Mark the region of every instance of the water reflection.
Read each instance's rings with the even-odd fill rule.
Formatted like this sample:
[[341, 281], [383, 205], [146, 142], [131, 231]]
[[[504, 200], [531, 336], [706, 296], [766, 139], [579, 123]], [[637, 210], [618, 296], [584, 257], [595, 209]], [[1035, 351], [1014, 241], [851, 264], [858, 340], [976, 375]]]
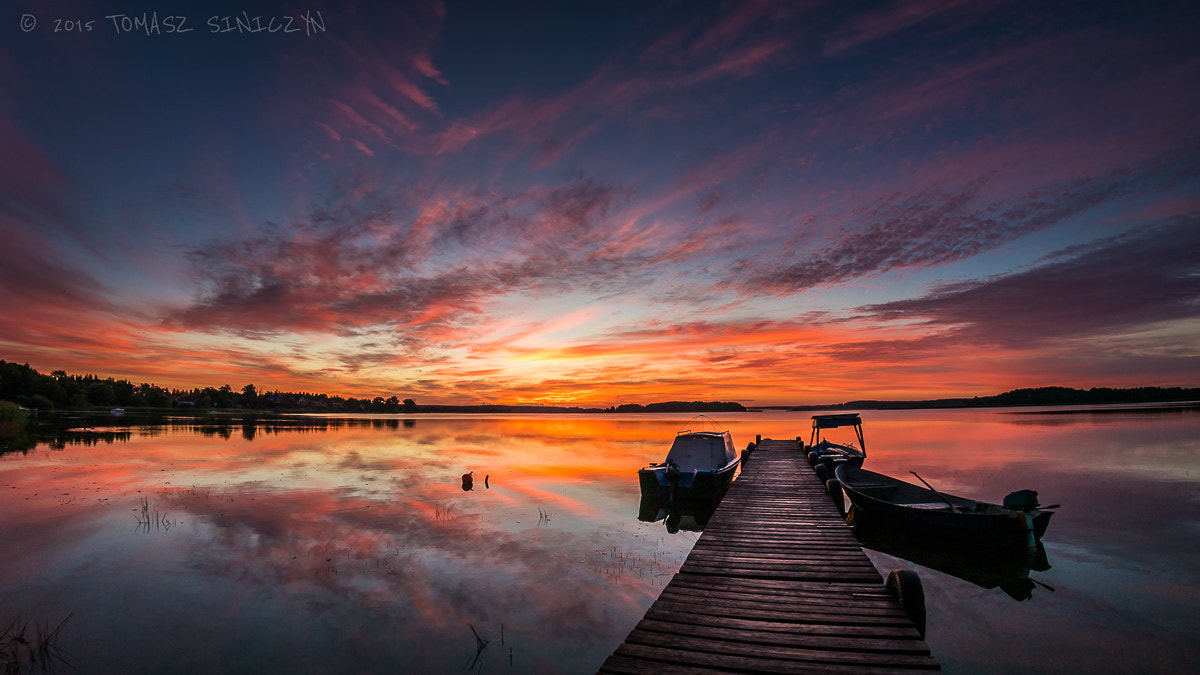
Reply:
[[0, 455], [11, 453], [27, 453], [40, 445], [57, 450], [62, 450], [69, 446], [92, 446], [127, 441], [132, 437], [132, 431], [126, 430], [86, 428], [82, 429], [61, 429], [39, 434], [22, 433], [11, 435], [0, 449]]
[[[466, 666], [522, 672], [593, 672], [632, 629], [682, 562], [710, 513], [678, 510], [677, 534], [665, 531], [670, 509], [641, 504], [635, 519], [636, 469], [661, 459], [682, 420], [665, 416], [562, 416], [374, 418], [159, 419], [139, 425], [135, 410], [123, 417], [76, 421], [75, 430], [49, 430], [24, 452], [0, 455], [0, 627], [15, 617], [52, 625], [73, 614], [58, 643], [73, 654], [81, 672], [396, 672], [462, 672]], [[932, 570], [923, 576], [929, 611], [927, 641], [947, 672], [1183, 672], [1200, 659], [1194, 632], [1200, 613], [1200, 415], [1061, 417], [1079, 422], [1065, 425], [1016, 425], [1007, 411], [892, 411], [863, 413], [876, 441], [869, 468], [896, 476], [914, 469], [942, 491], [995, 502], [1015, 486], [1030, 487], [1064, 505], [1044, 543], [1052, 569], [1031, 559], [1026, 577], [1055, 587], [1055, 594], [1035, 585], [1030, 601], [1015, 603], [1024, 562], [979, 576], [943, 574], [924, 553], [910, 559]], [[739, 444], [752, 437], [792, 438], [808, 431], [809, 412], [719, 415]], [[869, 554], [882, 571], [905, 564], [873, 549]], [[1155, 662], [1147, 666], [1143, 650], [1126, 647], [1153, 642]], [[128, 635], [159, 636], [130, 650]], [[473, 471], [473, 490], [462, 491], [462, 475]]]
[[656, 522], [663, 521], [667, 532], [673, 534], [682, 531], [698, 532], [702, 531], [719, 505], [721, 499], [680, 498], [662, 500], [658, 495], [643, 493], [640, 500], [638, 520], [644, 522]]
[[[0, 605], [5, 611], [48, 612], [47, 619], [76, 612], [64, 642], [88, 672], [212, 672], [233, 661], [243, 670], [393, 672], [398, 663], [418, 672], [455, 672], [466, 662], [483, 669], [508, 663], [524, 672], [586, 672], [595, 668], [638, 619], [682, 561], [693, 540], [666, 537], [629, 518], [625, 506], [638, 491], [628, 477], [658, 450], [659, 422], [627, 428], [600, 420], [452, 419], [403, 424], [396, 420], [332, 420], [244, 423], [167, 420], [153, 427], [121, 427], [46, 437], [36, 450], [0, 461]], [[127, 634], [166, 634], [162, 645], [128, 652], [119, 647]], [[476, 650], [477, 640], [491, 641], [493, 648]]]
[[1061, 407], [1043, 407], [1007, 410], [1003, 413], [1007, 418], [1007, 422], [1015, 424], [1053, 426], [1127, 422], [1141, 418], [1145, 421], [1153, 422], [1155, 418], [1182, 418], [1200, 413], [1200, 402], [1181, 402], [1099, 407], [1095, 406]]
[[[1044, 546], [1041, 541], [1037, 541], [1036, 550], [997, 549], [949, 544], [933, 537], [910, 533], [900, 533], [864, 519], [854, 521], [853, 532], [863, 546], [964, 580], [985, 589], [1000, 589], [1011, 598], [1020, 601], [1028, 600], [1039, 583], [1029, 576], [1032, 571], [1043, 572], [1051, 569]], [[1052, 591], [1052, 587], [1042, 583], [1042, 587]]]

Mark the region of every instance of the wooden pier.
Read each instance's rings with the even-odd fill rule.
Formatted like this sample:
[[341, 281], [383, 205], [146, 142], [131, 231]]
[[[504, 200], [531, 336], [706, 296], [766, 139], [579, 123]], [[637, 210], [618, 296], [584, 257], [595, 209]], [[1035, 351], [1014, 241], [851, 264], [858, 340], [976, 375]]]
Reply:
[[911, 620], [885, 588], [883, 580], [857, 541], [794, 441], [763, 440], [744, 466], [683, 565], [642, 619], [601, 667], [600, 673], [888, 673], [941, 670]]

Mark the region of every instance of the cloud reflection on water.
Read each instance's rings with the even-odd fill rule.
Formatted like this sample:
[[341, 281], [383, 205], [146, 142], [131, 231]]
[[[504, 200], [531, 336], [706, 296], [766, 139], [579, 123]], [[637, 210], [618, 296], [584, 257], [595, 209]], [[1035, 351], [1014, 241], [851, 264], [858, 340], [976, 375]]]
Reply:
[[[668, 535], [661, 522], [640, 523], [636, 468], [661, 457], [681, 421], [644, 416], [419, 417], [411, 426], [368, 418], [350, 423], [305, 422], [295, 427], [260, 421], [248, 435], [241, 424], [143, 428], [93, 444], [68, 444], [0, 458], [0, 605], [76, 614], [64, 646], [96, 669], [220, 670], [228, 658], [246, 668], [387, 671], [401, 663], [415, 671], [461, 671], [476, 654], [472, 625], [489, 644], [481, 656], [484, 669], [504, 666], [512, 647], [515, 668], [529, 672], [591, 672], [628, 632], [680, 564], [697, 532]], [[1018, 487], [1038, 489], [1043, 503], [1062, 503], [1044, 539], [1053, 568], [1033, 575], [1056, 589], [1019, 604], [999, 592], [923, 570], [930, 611], [930, 644], [949, 671], [982, 672], [1023, 664], [1033, 670], [1130, 662], [1103, 650], [1157, 633], [1170, 647], [1175, 664], [1199, 656], [1186, 627], [1194, 623], [1200, 586], [1197, 413], [1172, 416], [1033, 416], [983, 411], [866, 411], [863, 415], [870, 468], [902, 477], [911, 469], [945, 491], [995, 502]], [[755, 437], [807, 437], [807, 412], [720, 416], [740, 448]], [[134, 516], [143, 496], [173, 524], [169, 529], [137, 530]], [[165, 634], [171, 639], [133, 651], [122, 647], [130, 634]], [[475, 470], [474, 491], [462, 492], [460, 475]], [[884, 572], [898, 563], [876, 555]]]
[[[1157, 412], [1042, 414], [1027, 409], [1010, 411], [918, 411], [869, 413], [865, 422], [871, 469], [900, 477], [912, 469], [944, 491], [998, 503], [1005, 493], [1020, 488], [1038, 489], [1043, 504], [1061, 503], [1043, 539], [1052, 568], [1031, 576], [1055, 588], [1053, 593], [1040, 590], [1017, 611], [1007, 596], [920, 568], [929, 612], [927, 641], [947, 672], [1178, 672], [1188, 669], [1200, 653], [1193, 636], [1200, 596], [1200, 451], [1197, 411], [1163, 414]], [[882, 571], [909, 565], [903, 560], [872, 552], [871, 557]], [[1160, 645], [1154, 649], [1129, 648], [1135, 645]]]
[[[218, 596], [246, 597], [268, 608], [230, 621], [242, 631], [261, 631], [249, 621], [271, 611], [301, 612], [305, 640], [330, 641], [316, 626], [325, 626], [366, 656], [363, 665], [405, 662], [425, 670], [446, 671], [473, 640], [468, 623], [498, 643], [503, 629], [506, 644], [484, 655], [498, 663], [511, 646], [518, 663], [541, 670], [585, 670], [612, 649], [680, 564], [692, 540], [645, 533], [636, 526], [637, 490], [633, 469], [643, 463], [645, 436], [594, 422], [550, 422], [544, 431], [528, 420], [453, 420], [409, 427], [341, 426], [322, 433], [180, 434], [175, 430], [134, 433], [127, 443], [106, 445], [99, 454], [34, 453], [17, 474], [5, 472], [3, 482], [52, 486], [52, 491], [80, 495], [93, 484], [114, 495], [108, 505], [94, 504], [83, 518], [39, 497], [19, 516], [25, 528], [5, 531], [23, 548], [25, 561], [73, 549], [85, 555], [110, 556], [103, 541], [81, 550], [81, 530], [121, 526], [135, 495], [144, 495], [176, 525], [154, 542], [168, 569]], [[473, 492], [463, 493], [457, 479], [468, 466], [480, 477]], [[36, 577], [38, 564], [12, 568]], [[162, 603], [162, 598], [146, 597], [133, 603]]]

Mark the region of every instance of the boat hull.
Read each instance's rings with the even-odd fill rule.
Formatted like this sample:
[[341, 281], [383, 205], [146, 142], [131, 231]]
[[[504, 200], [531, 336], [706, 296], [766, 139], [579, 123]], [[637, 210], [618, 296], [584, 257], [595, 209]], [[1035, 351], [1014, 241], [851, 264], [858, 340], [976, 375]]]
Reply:
[[689, 472], [682, 472], [672, 475], [665, 466], [648, 467], [638, 470], [641, 492], [644, 497], [651, 497], [668, 501], [673, 495], [678, 498], [702, 500], [719, 498], [725, 493], [733, 479], [738, 464], [736, 460], [716, 470], [696, 470]]
[[[938, 493], [876, 473], [844, 465], [836, 470], [839, 484], [852, 505], [850, 521], [866, 520], [873, 525], [965, 545], [999, 548], [1033, 548], [1045, 531], [1052, 513], [1035, 509], [1028, 511], [1006, 509], [998, 505]], [[952, 512], [946, 501], [955, 506]]]
[[715, 499], [722, 496], [732, 480], [739, 462], [738, 455], [728, 431], [694, 431], [686, 429], [677, 433], [664, 461], [639, 470], [639, 481], [643, 496], [653, 496], [666, 500], [678, 497], [697, 499]]

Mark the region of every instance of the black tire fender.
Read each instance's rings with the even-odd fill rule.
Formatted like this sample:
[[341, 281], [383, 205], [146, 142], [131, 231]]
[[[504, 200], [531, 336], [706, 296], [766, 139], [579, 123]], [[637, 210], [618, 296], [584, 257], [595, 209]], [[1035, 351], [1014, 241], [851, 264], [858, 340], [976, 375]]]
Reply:
[[837, 478], [830, 478], [826, 483], [827, 492], [838, 511], [838, 513], [844, 517], [846, 514], [844, 494], [840, 482]]
[[923, 587], [918, 574], [914, 571], [905, 569], [897, 569], [890, 572], [885, 585], [887, 589], [896, 599], [898, 604], [912, 622], [923, 640], [926, 632], [926, 611]]

